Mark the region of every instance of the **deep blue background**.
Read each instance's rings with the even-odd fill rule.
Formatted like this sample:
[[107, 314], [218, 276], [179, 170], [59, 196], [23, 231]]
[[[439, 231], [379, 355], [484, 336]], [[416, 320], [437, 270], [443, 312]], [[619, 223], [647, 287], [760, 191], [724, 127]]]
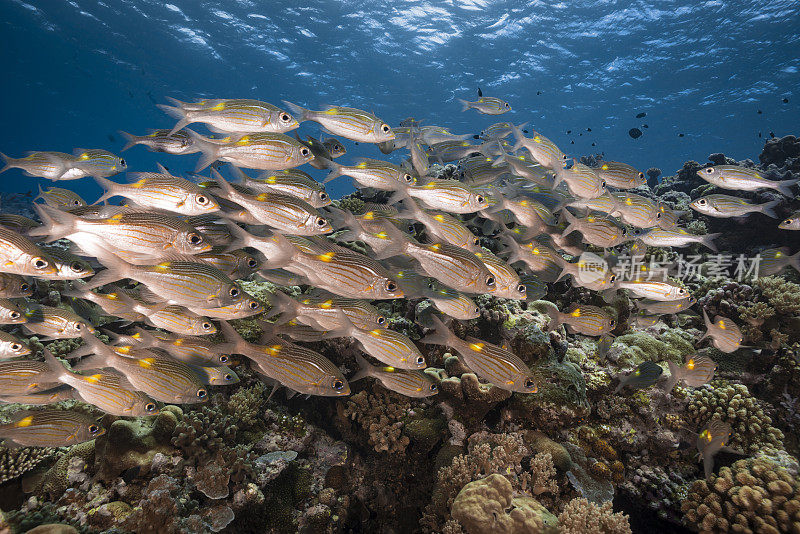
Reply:
[[[117, 129], [144, 134], [148, 128], [169, 127], [175, 122], [154, 106], [168, 95], [187, 100], [200, 97], [256, 98], [279, 104], [283, 98], [313, 107], [333, 103], [369, 109], [393, 125], [409, 115], [449, 127], [456, 133], [476, 133], [495, 120], [491, 117], [461, 112], [455, 98], [474, 98], [476, 86], [510, 101], [515, 111], [501, 118], [517, 122], [528, 121], [573, 156], [605, 151], [607, 158], [630, 162], [643, 170], [654, 165], [670, 175], [688, 159], [703, 161], [709, 153], [721, 151], [736, 158], [756, 157], [768, 133], [797, 135], [800, 104], [800, 11], [795, 0], [747, 2], [681, 0], [638, 2], [580, 0], [520, 2], [483, 0], [339, 2], [316, 0], [304, 3], [280, 1], [121, 1], [76, 0], [71, 2], [0, 0], [0, 62], [2, 66], [0, 151], [17, 157], [27, 150], [72, 151], [74, 147], [120, 150], [123, 143]], [[132, 170], [151, 170], [159, 160], [177, 172], [193, 169], [197, 155], [178, 157], [152, 154], [139, 146], [124, 153]], [[0, 191], [35, 191], [35, 181], [14, 170], [0, 175]], [[92, 198], [99, 191], [90, 180], [60, 182]], [[382, 157], [375, 147], [347, 145], [351, 154]], [[351, 190], [345, 178], [328, 185], [334, 197]], [[626, 134], [631, 127], [641, 127], [644, 135], [635, 141]], [[301, 133], [316, 133], [315, 123], [303, 123]]]

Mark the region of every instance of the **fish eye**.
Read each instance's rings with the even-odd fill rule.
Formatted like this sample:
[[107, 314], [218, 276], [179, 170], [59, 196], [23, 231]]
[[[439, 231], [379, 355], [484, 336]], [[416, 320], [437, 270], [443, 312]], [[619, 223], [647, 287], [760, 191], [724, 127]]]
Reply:
[[384, 124], [381, 126], [381, 130], [385, 133], [387, 133], [390, 131], [390, 127], [388, 125]]
[[412, 223], [407, 226], [407, 230], [408, 232], [413, 234], [415, 232], [415, 228], [413, 223]]
[[436, 391], [438, 390], [438, 386], [434, 383], [432, 383], [431, 385], [430, 383], [429, 389], [432, 391]]
[[413, 177], [409, 174], [405, 174], [403, 177], [403, 179], [407, 182], [411, 183], [413, 181]]
[[233, 376], [229, 373], [226, 373], [223, 377], [225, 381], [231, 381], [233, 380]]
[[205, 398], [207, 395], [207, 391], [204, 389], [198, 389], [196, 393], [196, 396], [199, 398]]
[[488, 277], [487, 275], [485, 282], [488, 287], [493, 287], [495, 284], [495, 280], [494, 276], [490, 275]]
[[189, 235], [189, 242], [194, 245], [199, 245], [202, 241], [202, 237], [197, 234], [193, 233]]
[[621, 229], [621, 233], [623, 236], [627, 235], [627, 229], [623, 228]]
[[524, 383], [524, 387], [527, 389], [537, 390], [538, 389], [536, 386], [535, 382], [531, 379], [527, 379]]
[[476, 306], [474, 309], [474, 313], [478, 313], [480, 312], [480, 308]]
[[340, 391], [344, 386], [344, 384], [342, 380], [338, 379], [336, 379], [332, 384], [333, 389]]
[[45, 269], [49, 264], [46, 260], [40, 257], [35, 257], [32, 262], [33, 266], [37, 269]]
[[319, 195], [320, 200], [327, 200], [328, 198], [328, 197], [327, 193], [323, 192], [322, 191]]
[[606, 188], [606, 182], [604, 179], [601, 183], [601, 188]]
[[609, 283], [613, 283], [612, 284], [616, 281], [616, 275], [612, 275], [609, 279]]
[[240, 292], [238, 288], [234, 287], [233, 287], [229, 289], [229, 294], [231, 297], [235, 297], [239, 296]]
[[517, 290], [519, 293], [523, 293], [526, 292], [526, 286], [523, 284], [521, 284], [517, 286]]
[[385, 324], [386, 320], [387, 319], [383, 316], [379, 316], [376, 321], [377, 323], [377, 324], [381, 325]]
[[343, 151], [344, 149], [342, 145], [337, 144], [335, 145], [334, 146], [334, 150], [337, 151]]
[[17, 343], [13, 343], [10, 347], [12, 351], [18, 351], [22, 349], [22, 348], [21, 344]]
[[155, 411], [156, 407], [155, 403], [147, 403], [144, 407], [145, 411], [147, 412], [151, 412]]
[[247, 263], [248, 267], [252, 268], [256, 268], [258, 266], [258, 262], [254, 258], [250, 258]]
[[321, 217], [316, 220], [316, 222], [317, 226], [322, 227], [326, 226], [327, 225], [327, 221], [323, 218]]
[[662, 214], [659, 210], [656, 215], [656, 219], [659, 220], [662, 218]]
[[477, 195], [476, 197], [476, 201], [481, 204], [485, 202], [485, 198], [481, 195]]
[[713, 166], [708, 168], [706, 168], [705, 171], [708, 174], [713, 174], [714, 170]]
[[285, 113], [280, 116], [280, 120], [284, 122], [289, 122], [291, 119], [289, 115]]
[[251, 301], [249, 305], [250, 308], [254, 310], [258, 309], [259, 307], [259, 303], [255, 301]]
[[385, 287], [386, 291], [391, 292], [395, 292], [397, 289], [397, 283], [391, 280], [388, 280], [385, 285]]
[[682, 288], [679, 288], [677, 293], [682, 295], [686, 293], [686, 290]]
[[423, 356], [419, 356], [416, 360], [416, 363], [420, 365], [424, 365], [425, 364], [425, 360]]
[[28, 291], [30, 288], [29, 284], [25, 283], [22, 283], [20, 286], [20, 290], [24, 292]]
[[83, 329], [84, 327], [83, 323], [77, 322], [76, 322], [72, 324], [74, 328], [79, 331]]
[[207, 204], [209, 201], [209, 199], [205, 196], [201, 195], [199, 196], [198, 196], [196, 200], [198, 204], [203, 205]]
[[19, 318], [21, 315], [20, 313], [16, 311], [13, 311], [9, 314], [10, 318], [15, 319]]
[[643, 172], [639, 172], [638, 174], [638, 178], [641, 179], [645, 178], [644, 177], [644, 173]]
[[220, 363], [221, 363], [225, 364], [229, 362], [229, 356], [227, 355], [220, 355], [219, 358]]
[[789, 225], [793, 223], [793, 219], [787, 219], [782, 223], [785, 225]]
[[82, 203], [78, 200], [74, 200], [73, 203], [74, 206], [80, 206], [81, 204]]
[[308, 148], [302, 148], [300, 151], [302, 156], [308, 156], [309, 154], [310, 153]]
[[201, 324], [201, 328], [204, 330], [210, 330], [214, 327], [213, 326], [212, 324], [208, 322], [205, 322]]
[[473, 244], [477, 246], [478, 245], [480, 244], [480, 239], [476, 237], [475, 239], [474, 237]]
[[124, 159], [120, 159], [120, 165], [122, 166], [126, 166], [126, 163]]
[[91, 434], [95, 434], [99, 432], [100, 428], [99, 425], [93, 424], [89, 426], [88, 429]]
[[508, 108], [510, 108], [510, 105], [507, 103], [505, 103], [505, 107]]
[[706, 200], [701, 198], [697, 201], [699, 206], [700, 205], [702, 206], [706, 205], [707, 201]]
[[615, 326], [616, 322], [614, 319], [610, 319], [609, 324], [612, 328]]

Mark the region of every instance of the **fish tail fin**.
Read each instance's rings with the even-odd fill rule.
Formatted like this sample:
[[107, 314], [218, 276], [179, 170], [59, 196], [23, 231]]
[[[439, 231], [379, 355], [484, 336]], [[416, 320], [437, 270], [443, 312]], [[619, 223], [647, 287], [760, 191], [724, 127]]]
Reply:
[[373, 366], [360, 354], [356, 353], [355, 358], [358, 365], [358, 370], [352, 377], [348, 379], [348, 382], [351, 383], [361, 380], [371, 375], [373, 371]]
[[549, 304], [547, 313], [550, 317], [546, 329], [548, 332], [556, 329], [563, 321], [562, 315], [557, 308], [556, 304], [550, 303]]
[[138, 144], [139, 138], [131, 134], [121, 130], [117, 131], [126, 141], [126, 143], [122, 149], [123, 152]]
[[263, 317], [268, 319], [280, 315], [274, 322], [274, 326], [279, 326], [292, 320], [298, 316], [299, 303], [281, 291], [276, 291], [272, 296], [272, 307]]
[[226, 342], [219, 348], [222, 350], [239, 354], [243, 354], [241, 351], [243, 350], [246, 343], [247, 343], [235, 329], [225, 320], [220, 320], [220, 330]]
[[709, 336], [710, 330], [712, 325], [710, 320], [704, 307], [702, 310], [703, 314], [703, 318], [705, 327], [706, 327], [706, 331], [698, 340], [698, 342], [704, 339]]
[[789, 180], [780, 181], [776, 183], [776, 190], [782, 194], [788, 197], [793, 198], [795, 194], [791, 191], [791, 187], [799, 182], [800, 182], [800, 179], [791, 179]]
[[798, 251], [798, 252], [789, 257], [789, 265], [799, 272], [800, 272], [800, 251]]
[[30, 236], [41, 236], [48, 235], [47, 242], [51, 242], [65, 237], [74, 232], [77, 217], [67, 212], [56, 209], [46, 205], [37, 204], [33, 206], [42, 220], [43, 226], [31, 229], [28, 234]]
[[316, 159], [321, 159], [323, 163], [330, 171], [328, 175], [323, 179], [322, 183], [324, 184], [329, 182], [343, 175], [343, 165], [340, 164], [326, 158], [319, 157]]
[[0, 159], [1, 157], [4, 165], [1, 170], [0, 168], [0, 173], [4, 172], [12, 168], [15, 168], [18, 160], [12, 158], [1, 152], [0, 153]]
[[44, 191], [42, 188], [40, 183], [37, 183], [38, 192], [37, 196], [32, 199], [31, 201], [33, 204], [36, 200], [40, 199], [44, 199]]
[[309, 111], [308, 109], [288, 101], [282, 100], [283, 103], [288, 107], [291, 112], [295, 117], [297, 119], [298, 123], [304, 121], [308, 120]]
[[131, 265], [117, 256], [111, 253], [106, 253], [97, 257], [98, 261], [107, 268], [95, 274], [85, 285], [86, 290], [94, 289], [105, 285], [128, 277], [131, 269]]
[[212, 168], [211, 171], [211, 176], [219, 186], [223, 194], [219, 195], [229, 200], [233, 200], [236, 198], [237, 194], [236, 190], [231, 185], [216, 169]]
[[178, 106], [172, 106], [161, 104], [157, 104], [158, 107], [167, 114], [179, 120], [171, 130], [168, 135], [172, 135], [192, 122], [187, 117], [187, 112]]
[[469, 102], [463, 99], [457, 99], [460, 104], [462, 108], [461, 111], [464, 112], [469, 110], [471, 106]]
[[384, 235], [372, 234], [376, 237], [379, 237], [384, 240], [385, 245], [375, 256], [376, 259], [381, 260], [386, 259], [406, 253], [408, 241], [407, 235], [405, 234], [393, 224], [386, 224]]
[[679, 366], [671, 361], [667, 361], [668, 369], [669, 367], [670, 374], [663, 386], [664, 391], [668, 393], [672, 391], [672, 390], [677, 384], [679, 377]]
[[714, 233], [712, 234], [708, 234], [703, 237], [701, 243], [714, 252], [719, 252], [716, 244], [712, 241], [723, 234], [719, 233]]
[[102, 187], [105, 191], [98, 200], [91, 205], [96, 205], [106, 201], [110, 198], [116, 196], [117, 183], [102, 177], [93, 176], [94, 179], [100, 187]]
[[186, 131], [192, 139], [195, 147], [200, 150], [201, 154], [195, 169], [195, 172], [199, 172], [206, 168], [216, 161], [219, 149], [218, 146], [212, 143], [205, 137], [192, 130], [187, 128]]
[[568, 225], [562, 233], [562, 236], [566, 236], [579, 229], [576, 226], [578, 220], [569, 210], [565, 209], [561, 211]]
[[703, 454], [703, 461], [705, 478], [708, 479], [713, 474], [714, 464], [714, 459], [712, 454]]
[[435, 315], [431, 315], [430, 318], [433, 324], [434, 332], [428, 334], [420, 340], [421, 343], [426, 344], [449, 346], [452, 340], [455, 336], [449, 328], [444, 323], [440, 318]]
[[49, 372], [45, 374], [45, 376], [37, 378], [40, 382], [59, 382], [61, 378], [66, 374], [66, 370], [64, 366], [49, 349], [45, 348], [43, 349], [44, 363], [48, 366]]
[[500, 155], [493, 161], [491, 166], [494, 167], [498, 167], [506, 163], [507, 161], [507, 155], [505, 151], [506, 150], [502, 150]]
[[772, 218], [777, 219], [778, 217], [774, 210], [775, 207], [783, 201], [779, 199], [762, 204], [759, 207], [759, 211], [765, 215]]

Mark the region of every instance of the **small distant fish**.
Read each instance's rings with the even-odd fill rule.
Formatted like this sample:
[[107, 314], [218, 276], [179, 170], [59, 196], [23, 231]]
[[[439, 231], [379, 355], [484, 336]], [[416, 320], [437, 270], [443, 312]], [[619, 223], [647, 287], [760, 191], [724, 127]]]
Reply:
[[687, 310], [696, 303], [696, 298], [690, 295], [685, 297], [666, 301], [649, 299], [635, 300], [633, 302], [638, 309], [646, 311], [650, 313], [659, 315], [668, 314], [676, 314]]
[[344, 155], [348, 152], [347, 151], [343, 144], [337, 139], [332, 137], [324, 137], [320, 139], [326, 148], [331, 157], [331, 158], [335, 159]]
[[643, 118], [648, 114], [645, 112], [641, 112], [636, 115], [636, 118]]
[[405, 396], [415, 398], [424, 398], [438, 394], [438, 386], [430, 376], [422, 371], [399, 369], [388, 366], [381, 367], [372, 365], [365, 359], [356, 353], [356, 359], [360, 369], [350, 380], [351, 383], [371, 376], [379, 380], [384, 387]]
[[654, 362], [646, 361], [638, 365], [636, 369], [628, 373], [623, 373], [617, 377], [619, 379], [619, 383], [613, 393], [616, 394], [625, 387], [628, 386], [634, 389], [642, 389], [647, 388], [655, 384], [663, 373], [663, 368]]
[[547, 312], [551, 317], [547, 327], [548, 330], [554, 330], [559, 324], [565, 324], [571, 333], [577, 333], [590, 336], [602, 336], [611, 332], [616, 326], [616, 320], [605, 311], [597, 306], [574, 304], [570, 306], [566, 312], [559, 312], [555, 307]]
[[532, 241], [522, 244], [519, 243], [506, 233], [499, 236], [500, 241], [505, 245], [509, 263], [524, 262], [529, 269], [535, 274], [540, 277], [543, 282], [555, 282], [567, 261], [552, 248], [537, 241]]
[[[627, 280], [621, 280], [617, 282], [617, 288], [628, 290], [635, 295], [641, 298], [664, 302], [675, 301], [681, 301], [675, 306], [679, 308], [688, 303], [685, 299], [689, 298], [688, 289], [668, 280], [648, 279], [646, 277]], [[649, 306], [648, 311], [659, 313], [654, 311], [657, 307]], [[670, 305], [666, 304], [663, 309], [670, 309]], [[666, 312], [669, 313], [678, 313], [676, 312]]]
[[121, 151], [124, 151], [136, 145], [142, 145], [146, 147], [152, 152], [161, 152], [176, 155], [192, 154], [201, 151], [194, 144], [193, 139], [185, 131], [177, 131], [173, 133], [166, 129], [161, 129], [142, 136], [136, 136], [123, 131], [118, 132], [126, 139], [126, 144]]
[[354, 166], [346, 166], [327, 160], [327, 166], [332, 170], [322, 182], [326, 183], [340, 176], [350, 176], [360, 187], [377, 189], [387, 191], [400, 191], [407, 185], [414, 185], [415, 177], [403, 168], [388, 162], [365, 158], [361, 158]]
[[522, 283], [518, 274], [513, 268], [504, 261], [490, 252], [484, 250], [474, 253], [484, 264], [495, 277], [495, 288], [492, 294], [499, 298], [504, 298], [516, 300], [527, 300], [526, 286]]
[[22, 341], [13, 335], [4, 331], [0, 330], [0, 359], [6, 359], [19, 357], [27, 355], [32, 353], [29, 347], [25, 345]]
[[717, 248], [713, 240], [722, 234], [718, 233], [701, 235], [692, 234], [681, 228], [666, 230], [659, 228], [651, 228], [651, 229], [639, 231], [634, 231], [634, 237], [646, 245], [657, 247], [685, 247], [695, 243], [701, 244], [713, 251], [717, 253]]
[[435, 330], [419, 341], [425, 344], [443, 345], [455, 349], [466, 364], [475, 374], [502, 389], [523, 393], [537, 393], [538, 387], [535, 379], [529, 368], [521, 359], [511, 352], [495, 345], [473, 338], [459, 339], [437, 316], [431, 316]]
[[716, 315], [712, 324], [704, 308], [703, 311], [703, 318], [707, 330], [700, 339], [711, 338], [713, 346], [722, 352], [729, 353], [736, 351], [740, 348], [743, 338], [742, 334], [739, 328], [731, 319]]
[[703, 459], [705, 479], [708, 479], [713, 474], [714, 456], [721, 451], [730, 452], [736, 454], [742, 454], [741, 452], [727, 446], [732, 433], [732, 429], [730, 425], [715, 418], [711, 422], [698, 436], [697, 441], [697, 447], [699, 452], [699, 456]]
[[41, 410], [25, 410], [15, 413], [9, 423], [0, 424], [0, 438], [10, 445], [21, 447], [66, 447], [91, 440], [105, 433], [105, 429], [93, 418], [87, 415], [76, 411], [48, 408]]
[[778, 227], [785, 230], [800, 230], [800, 212], [796, 212], [780, 223]]
[[182, 102], [177, 99], [166, 97], [174, 106], [158, 105], [166, 113], [179, 120], [170, 132], [171, 135], [192, 123], [205, 123], [213, 132], [232, 133], [257, 133], [262, 132], [283, 133], [297, 128], [299, 124], [297, 120], [287, 112], [271, 104], [257, 100], [245, 99], [226, 99], [204, 100], [197, 103]]
[[514, 126], [513, 130], [516, 139], [516, 143], [511, 151], [515, 152], [521, 148], [524, 148], [529, 151], [534, 160], [544, 167], [548, 169], [556, 171], [563, 168], [566, 165], [567, 157], [551, 140], [536, 132], [533, 132], [533, 138], [525, 138], [522, 131], [518, 127]]
[[667, 362], [670, 373], [670, 377], [664, 385], [664, 390], [668, 392], [672, 391], [676, 384], [681, 381], [690, 387], [698, 387], [710, 382], [713, 378], [717, 367], [716, 363], [712, 359], [705, 356], [696, 355], [698, 356], [686, 356], [685, 362], [683, 366], [679, 366], [671, 361]]
[[[642, 131], [638, 128], [633, 127], [635, 128], [631, 128], [628, 132], [628, 134], [631, 138], [636, 139], [642, 136]], [[680, 134], [681, 138], [684, 134]]]
[[722, 218], [737, 217], [741, 217], [751, 213], [761, 213], [773, 218], [777, 218], [777, 214], [773, 210], [774, 207], [781, 203], [781, 200], [776, 200], [760, 204], [753, 204], [748, 202], [742, 198], [718, 194], [714, 194], [699, 198], [690, 203], [691, 208], [703, 214], [714, 217]]
[[269, 171], [262, 174], [257, 178], [250, 178], [235, 167], [233, 173], [244, 179], [245, 185], [258, 192], [272, 191], [296, 197], [316, 208], [324, 207], [331, 205], [331, 199], [324, 186], [306, 173], [297, 169], [290, 169], [278, 171]]
[[463, 183], [456, 180], [443, 179], [445, 180], [432, 180], [416, 185], [407, 185], [401, 192], [420, 201], [429, 209], [443, 211], [453, 214], [465, 214], [477, 212], [488, 207], [488, 203], [485, 196]]
[[763, 178], [759, 170], [754, 168], [741, 167], [736, 165], [718, 165], [697, 170], [697, 175], [713, 185], [725, 189], [744, 191], [755, 191], [761, 189], [773, 189], [790, 198], [795, 197], [790, 188], [800, 181], [800, 179], [793, 179], [782, 181], [773, 181]]
[[334, 106], [330, 106], [320, 111], [313, 111], [286, 101], [282, 102], [298, 117], [298, 121], [312, 120], [318, 123], [326, 130], [332, 134], [358, 142], [373, 143], [380, 143], [392, 140], [396, 137], [389, 125], [374, 115], [365, 111], [353, 108]]
[[[463, 293], [444, 286], [432, 284], [422, 289], [422, 295], [431, 302], [436, 310], [448, 316], [458, 320], [468, 320], [476, 318], [480, 316], [480, 309], [473, 300]], [[526, 296], [528, 286], [526, 284]]]
[[628, 326], [632, 328], [636, 327], [639, 328], [647, 328], [655, 325], [659, 321], [660, 317], [659, 315], [649, 315], [640, 313], [630, 314], [628, 321]]
[[67, 189], [52, 187], [43, 191], [39, 185], [39, 195], [33, 199], [33, 202], [41, 198], [49, 206], [54, 208], [67, 210], [87, 205], [86, 201], [81, 198], [77, 193]]
[[422, 209], [413, 199], [408, 199], [403, 203], [404, 209], [398, 213], [398, 217], [411, 219], [424, 225], [427, 232], [432, 236], [475, 253], [480, 250], [480, 239], [474, 234], [458, 219], [453, 216], [443, 212], [434, 212]]
[[80, 170], [87, 176], [91, 176], [95, 178], [104, 178], [124, 172], [127, 168], [127, 164], [125, 160], [105, 150], [97, 149], [76, 149], [74, 152], [75, 156], [75, 160], [70, 164], [72, 168]]
[[510, 104], [507, 102], [501, 99], [493, 97], [484, 97], [480, 88], [478, 88], [478, 100], [473, 102], [467, 101], [462, 99], [458, 99], [462, 106], [462, 111], [466, 111], [470, 109], [474, 109], [480, 113], [490, 115], [498, 115], [503, 114], [511, 110]]
[[614, 341], [614, 337], [608, 334], [604, 334], [598, 339], [597, 344], [596, 353], [598, 358], [602, 359], [606, 357]]

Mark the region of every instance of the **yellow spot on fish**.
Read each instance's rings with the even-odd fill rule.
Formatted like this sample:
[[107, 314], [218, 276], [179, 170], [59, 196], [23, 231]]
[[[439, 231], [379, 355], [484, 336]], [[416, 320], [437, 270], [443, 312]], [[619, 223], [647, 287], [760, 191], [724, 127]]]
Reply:
[[385, 367], [384, 366], [381, 370], [385, 372], [392, 373], [396, 371], [397, 370], [393, 367], [389, 366]]
[[469, 343], [469, 348], [475, 351], [480, 352], [484, 349], [484, 343], [471, 343], [470, 345]]
[[141, 359], [137, 360], [138, 365], [144, 369], [148, 369], [152, 368], [153, 364], [154, 364], [155, 360], [154, 358], [143, 358], [145, 359]]
[[367, 167], [367, 162], [363, 162], [363, 161], [356, 165], [356, 168], [363, 169]]
[[577, 308], [569, 314], [573, 317], [581, 317], [581, 309], [579, 308]]
[[182, 338], [178, 338], [173, 341], [173, 345], [176, 346], [181, 346], [184, 344], [185, 340]]
[[534, 142], [539, 143], [541, 143], [542, 142], [540, 137], [538, 135], [533, 138]]
[[432, 217], [436, 220], [440, 222], [444, 221], [444, 216], [440, 214], [439, 214]]
[[693, 370], [695, 366], [695, 362], [694, 359], [690, 359], [687, 363], [686, 368], [689, 370]]
[[273, 344], [275, 345], [267, 346], [266, 348], [268, 352], [272, 355], [276, 355], [280, 353], [283, 347], [282, 345], [278, 344]]
[[328, 115], [334, 115], [338, 113], [338, 108], [334, 107], [332, 107], [327, 110], [324, 113]]
[[625, 204], [629, 206], [633, 205], [633, 202], [631, 198], [626, 198], [625, 203]]
[[96, 375], [92, 375], [84, 377], [84, 381], [94, 384], [98, 383], [102, 377], [102, 375], [100, 374], [94, 374]]
[[90, 157], [91, 156], [87, 153], [84, 153], [80, 155], [78, 159], [82, 161], [88, 160]]
[[433, 244], [431, 245], [430, 245], [429, 249], [435, 251], [439, 251], [441, 247], [441, 244]]
[[601, 166], [601, 169], [604, 170], [608, 170], [609, 166], [606, 164], [605, 164]]
[[24, 428], [30, 426], [33, 422], [33, 416], [28, 416], [15, 423], [15, 426], [19, 428]]
[[434, 182], [429, 182], [420, 187], [427, 189], [432, 189], [436, 187], [436, 183]]
[[208, 109], [211, 111], [219, 111], [225, 109], [225, 104], [226, 103], [222, 102]]
[[144, 186], [146, 182], [146, 178], [145, 180], [144, 178], [140, 180], [131, 184], [130, 183], [130, 187], [138, 189]]
[[332, 261], [336, 254], [335, 252], [327, 252], [329, 253], [322, 254], [317, 256], [318, 259], [322, 261], [327, 263]]
[[168, 271], [171, 265], [171, 262], [163, 262], [156, 265], [155, 264], [155, 269], [161, 272], [165, 272]]
[[368, 212], [367, 212], [362, 216], [364, 220], [373, 220], [375, 217], [375, 213], [372, 211]]
[[235, 144], [240, 146], [247, 145], [249, 144], [251, 139], [250, 136], [244, 135], [246, 136], [241, 137]]
[[274, 177], [270, 177], [265, 180], [266, 183], [273, 184], [277, 182], [276, 178]]
[[725, 324], [723, 320], [720, 320], [718, 323], [719, 328], [725, 330], [726, 328]]

